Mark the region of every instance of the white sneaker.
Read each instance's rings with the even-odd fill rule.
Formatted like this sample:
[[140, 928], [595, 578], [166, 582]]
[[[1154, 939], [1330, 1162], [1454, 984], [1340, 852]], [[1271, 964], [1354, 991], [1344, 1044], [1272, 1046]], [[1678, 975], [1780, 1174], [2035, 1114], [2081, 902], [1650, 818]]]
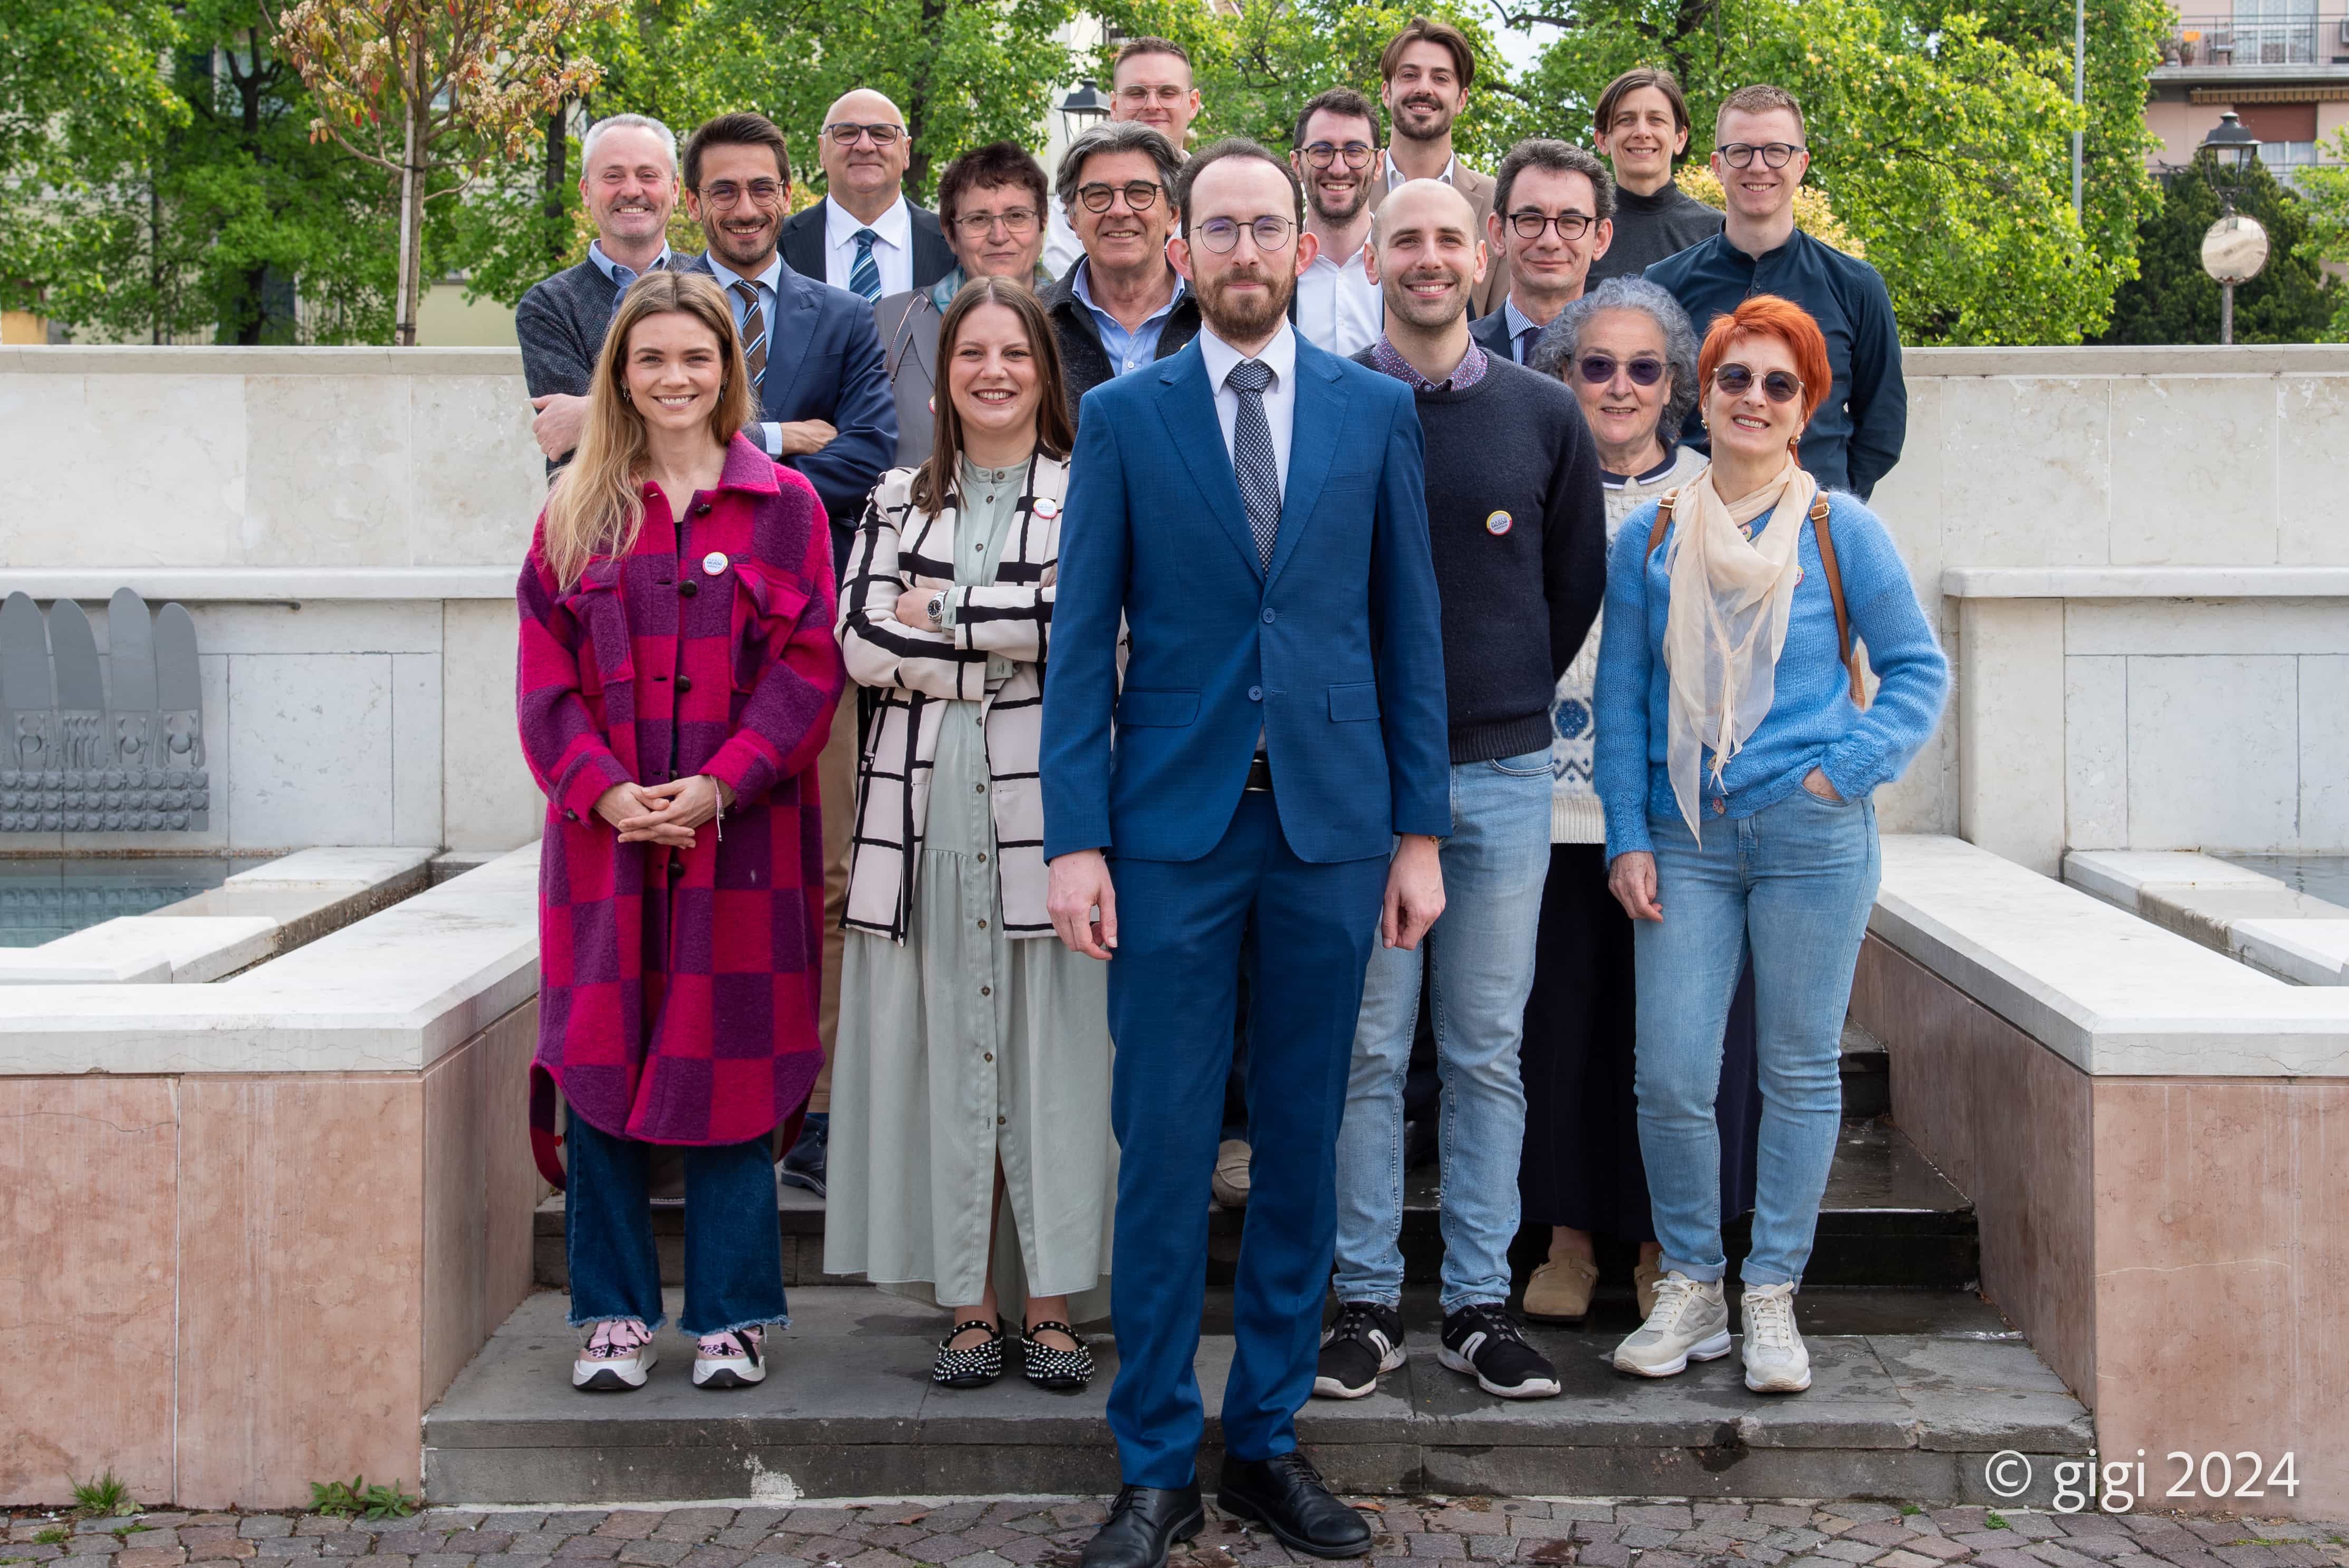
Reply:
[[1682, 1372], [1690, 1361], [1716, 1359], [1730, 1353], [1729, 1318], [1721, 1281], [1697, 1282], [1674, 1270], [1657, 1283], [1655, 1306], [1641, 1326], [1619, 1345], [1612, 1362], [1619, 1370], [1657, 1378]]
[[575, 1388], [585, 1391], [628, 1391], [642, 1387], [658, 1356], [650, 1333], [641, 1320], [604, 1320], [595, 1325], [588, 1340], [574, 1361], [573, 1382]]
[[1808, 1354], [1795, 1324], [1793, 1308], [1794, 1284], [1745, 1287], [1742, 1296], [1743, 1344], [1745, 1385], [1754, 1392], [1790, 1393], [1806, 1390], [1811, 1385]]
[[700, 1336], [697, 1343], [695, 1362], [691, 1380], [696, 1387], [719, 1389], [750, 1386], [762, 1381], [767, 1374], [763, 1355], [763, 1329], [751, 1326], [739, 1331]]

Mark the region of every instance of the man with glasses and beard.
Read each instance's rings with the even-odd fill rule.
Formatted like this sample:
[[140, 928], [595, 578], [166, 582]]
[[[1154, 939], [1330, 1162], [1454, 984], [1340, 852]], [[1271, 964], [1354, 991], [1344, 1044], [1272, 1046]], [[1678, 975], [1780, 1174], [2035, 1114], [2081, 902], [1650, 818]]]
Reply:
[[[1381, 58], [1381, 95], [1393, 135], [1370, 193], [1373, 211], [1389, 191], [1410, 180], [1431, 179], [1460, 190], [1475, 211], [1480, 235], [1494, 207], [1495, 181], [1460, 162], [1454, 149], [1452, 132], [1455, 119], [1464, 108], [1475, 71], [1475, 53], [1465, 35], [1451, 24], [1413, 16], [1387, 45]], [[1481, 316], [1495, 309], [1509, 288], [1506, 257], [1488, 256], [1486, 273], [1472, 296], [1472, 316]]]
[[1174, 225], [1173, 192], [1182, 163], [1172, 143], [1146, 124], [1129, 120], [1096, 124], [1076, 138], [1060, 161], [1056, 185], [1058, 197], [1073, 220], [1084, 252], [1060, 279], [1038, 295], [1053, 324], [1072, 418], [1078, 418], [1084, 394], [1099, 384], [1172, 355], [1188, 344], [1198, 330], [1199, 310], [1167, 256], [1167, 241]]
[[[1802, 431], [1798, 460], [1824, 490], [1846, 490], [1863, 500], [1899, 460], [1905, 438], [1906, 398], [1897, 328], [1887, 288], [1875, 267], [1813, 238], [1795, 227], [1794, 200], [1810, 162], [1802, 109], [1795, 96], [1779, 87], [1755, 84], [1731, 93], [1718, 110], [1712, 166], [1723, 189], [1728, 213], [1722, 232], [1650, 266], [1644, 275], [1667, 289], [1685, 310], [1701, 341], [1713, 320], [1755, 294], [1775, 294], [1796, 303], [1815, 319], [1826, 340], [1833, 386]], [[1682, 438], [1701, 452], [1711, 450], [1699, 409], [1691, 409]]]
[[1501, 307], [1476, 322], [1473, 331], [1479, 347], [1520, 365], [1530, 364], [1535, 342], [1566, 305], [1583, 295], [1592, 265], [1609, 249], [1614, 191], [1606, 170], [1589, 152], [1564, 141], [1533, 139], [1519, 142], [1503, 160], [1495, 181], [1496, 209], [1485, 220], [1490, 254], [1503, 258], [1509, 264], [1511, 284]]
[[1298, 332], [1327, 352], [1350, 356], [1377, 342], [1384, 321], [1381, 290], [1367, 270], [1371, 219], [1369, 203], [1379, 152], [1376, 111], [1366, 98], [1348, 88], [1336, 88], [1316, 96], [1300, 111], [1293, 135], [1290, 165], [1305, 187], [1308, 203], [1306, 228], [1317, 242], [1317, 254], [1297, 282], [1295, 320]]
[[843, 96], [828, 108], [820, 134], [819, 160], [825, 177], [825, 198], [785, 221], [780, 250], [793, 270], [876, 303], [884, 297], [933, 284], [957, 263], [936, 214], [908, 201], [901, 187], [910, 161], [911, 141], [901, 111], [886, 95], [860, 88]]
[[[1183, 170], [1172, 260], [1195, 289], [1204, 325], [1193, 345], [1153, 367], [1100, 385], [1085, 398], [1060, 560], [1040, 755], [1050, 913], [1064, 944], [1109, 964], [1113, 1127], [1122, 1148], [1112, 1280], [1120, 1365], [1108, 1411], [1125, 1482], [1083, 1568], [1156, 1568], [1205, 1524], [1195, 1464], [1205, 1420], [1195, 1369], [1209, 1220], [1202, 1200], [1216, 1157], [1239, 969], [1253, 955], [1248, 1096], [1255, 1145], [1253, 1191], [1234, 1284], [1234, 1352], [1223, 1396], [1220, 1508], [1314, 1555], [1361, 1555], [1372, 1535], [1297, 1450], [1294, 1416], [1309, 1396], [1333, 1244], [1333, 1153], [1364, 970], [1375, 942], [1411, 950], [1444, 907], [1436, 844], [1451, 830], [1440, 614], [1428, 547], [1418, 424], [1404, 386], [1300, 341], [1286, 315], [1296, 279], [1316, 252], [1295, 174], [1265, 148], [1237, 139], [1206, 148]], [[1120, 681], [1122, 627], [1131, 649]]]

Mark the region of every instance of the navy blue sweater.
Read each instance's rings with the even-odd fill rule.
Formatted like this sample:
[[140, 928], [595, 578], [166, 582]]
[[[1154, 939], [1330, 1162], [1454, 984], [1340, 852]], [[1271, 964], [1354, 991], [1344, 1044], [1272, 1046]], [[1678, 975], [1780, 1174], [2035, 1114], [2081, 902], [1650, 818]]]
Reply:
[[[1713, 320], [1754, 294], [1774, 294], [1792, 300], [1816, 317], [1826, 337], [1834, 386], [1800, 438], [1800, 459], [1825, 490], [1844, 490], [1863, 499], [1899, 459], [1905, 436], [1906, 400], [1897, 329], [1888, 292], [1877, 269], [1797, 230], [1785, 244], [1755, 259], [1736, 249], [1722, 232], [1649, 267], [1643, 275], [1670, 290], [1688, 314], [1701, 339]], [[1696, 409], [1691, 409], [1682, 438], [1700, 451], [1710, 451]]]

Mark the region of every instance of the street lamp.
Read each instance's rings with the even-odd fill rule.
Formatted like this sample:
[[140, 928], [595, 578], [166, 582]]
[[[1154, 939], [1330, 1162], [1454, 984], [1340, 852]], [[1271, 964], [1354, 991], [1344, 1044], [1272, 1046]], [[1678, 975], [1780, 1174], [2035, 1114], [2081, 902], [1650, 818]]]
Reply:
[[1058, 107], [1067, 139], [1072, 142], [1084, 130], [1109, 116], [1111, 105], [1091, 79], [1083, 81], [1064, 98]]
[[2228, 110], [2199, 145], [2210, 152], [2224, 213], [2204, 234], [2200, 255], [2206, 273], [2222, 287], [2220, 343], [2231, 345], [2234, 288], [2258, 276], [2269, 256], [2269, 239], [2258, 221], [2234, 211], [2234, 193], [2261, 142], [2240, 123], [2236, 113]]

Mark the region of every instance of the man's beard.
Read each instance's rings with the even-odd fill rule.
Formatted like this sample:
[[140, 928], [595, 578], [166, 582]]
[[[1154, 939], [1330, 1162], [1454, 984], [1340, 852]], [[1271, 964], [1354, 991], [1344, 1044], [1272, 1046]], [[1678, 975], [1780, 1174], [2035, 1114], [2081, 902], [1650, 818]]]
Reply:
[[1235, 301], [1226, 291], [1233, 278], [1227, 277], [1202, 286], [1197, 290], [1200, 313], [1206, 325], [1226, 342], [1248, 342], [1273, 333], [1286, 315], [1294, 281], [1293, 275], [1275, 270], [1265, 270], [1247, 275], [1246, 280], [1268, 284], [1263, 294]]
[[1413, 128], [1404, 115], [1395, 115], [1392, 119], [1393, 133], [1416, 141], [1432, 141], [1440, 139], [1448, 135], [1456, 118], [1456, 111], [1446, 113], [1440, 104], [1434, 108], [1439, 119], [1423, 130]]
[[1321, 187], [1318, 184], [1309, 188], [1309, 193], [1315, 215], [1324, 222], [1335, 226], [1341, 226], [1350, 222], [1361, 212], [1369, 199], [1369, 180], [1365, 177], [1358, 179], [1352, 188], [1350, 205], [1341, 210], [1333, 209], [1325, 203]]

